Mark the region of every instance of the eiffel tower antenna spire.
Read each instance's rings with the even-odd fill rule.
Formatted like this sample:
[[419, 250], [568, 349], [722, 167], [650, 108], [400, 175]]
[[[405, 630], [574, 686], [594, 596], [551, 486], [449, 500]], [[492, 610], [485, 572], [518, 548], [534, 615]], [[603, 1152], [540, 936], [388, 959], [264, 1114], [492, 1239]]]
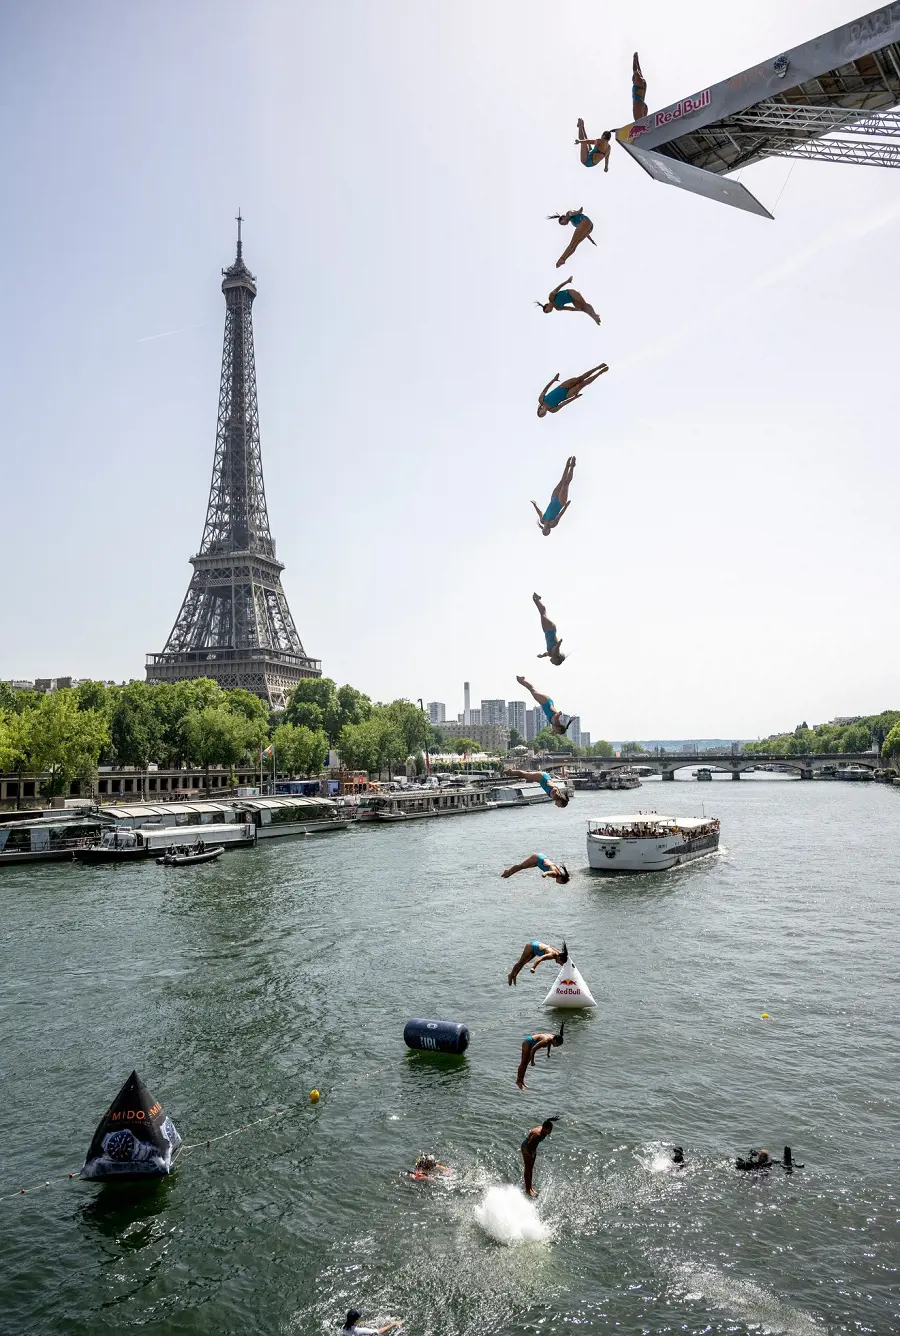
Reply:
[[284, 707], [288, 691], [304, 677], [321, 676], [321, 663], [306, 656], [281, 586], [282, 563], [277, 560], [269, 527], [261, 457], [251, 305], [257, 295], [256, 280], [242, 259], [242, 217], [239, 210], [236, 261], [222, 272], [226, 312], [215, 451], [205, 526], [199, 552], [190, 559], [195, 571], [163, 653], [147, 655], [147, 680], [153, 684], [209, 676], [225, 688], [244, 687], [268, 701], [273, 708]]

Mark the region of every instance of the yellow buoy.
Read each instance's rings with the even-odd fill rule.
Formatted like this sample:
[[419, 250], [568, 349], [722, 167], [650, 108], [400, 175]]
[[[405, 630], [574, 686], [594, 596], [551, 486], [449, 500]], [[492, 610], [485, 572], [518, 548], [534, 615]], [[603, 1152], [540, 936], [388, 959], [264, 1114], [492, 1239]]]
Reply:
[[318, 1103], [320, 1096], [318, 1089], [313, 1089], [310, 1093], [309, 1099], [311, 1103]]
[[767, 1020], [770, 1018], [768, 1013], [762, 1013], [761, 1019], [762, 1018], [763, 1020]]

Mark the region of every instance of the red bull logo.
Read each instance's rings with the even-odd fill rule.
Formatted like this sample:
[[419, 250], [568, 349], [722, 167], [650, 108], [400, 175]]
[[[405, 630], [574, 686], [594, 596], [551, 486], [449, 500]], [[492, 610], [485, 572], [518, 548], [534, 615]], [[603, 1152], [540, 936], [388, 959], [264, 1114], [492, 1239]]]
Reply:
[[682, 100], [672, 108], [656, 113], [654, 119], [654, 128], [659, 128], [685, 116], [692, 114], [710, 105], [710, 89], [706, 89], [699, 94]]
[[576, 982], [574, 979], [563, 979], [559, 981], [559, 987], [566, 986], [575, 986]]
[[627, 137], [629, 141], [633, 141], [637, 139], [642, 135], [650, 131], [650, 126], [644, 124], [636, 123], [629, 127]]
[[580, 995], [581, 990], [574, 979], [561, 979], [557, 985], [555, 991], [556, 995]]

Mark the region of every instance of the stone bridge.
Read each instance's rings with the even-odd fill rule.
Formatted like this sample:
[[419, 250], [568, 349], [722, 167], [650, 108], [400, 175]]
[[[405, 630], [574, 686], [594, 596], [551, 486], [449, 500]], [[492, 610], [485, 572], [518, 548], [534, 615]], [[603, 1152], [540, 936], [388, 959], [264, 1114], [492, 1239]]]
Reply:
[[698, 751], [692, 754], [654, 754], [609, 758], [597, 758], [592, 764], [578, 763], [577, 769], [605, 770], [634, 766], [653, 771], [667, 781], [672, 781], [677, 770], [700, 766], [730, 773], [733, 780], [739, 780], [743, 772], [768, 764], [785, 766], [797, 771], [802, 779], [812, 779], [814, 774], [823, 770], [826, 766], [835, 768], [844, 765], [853, 764], [874, 771], [882, 766], [878, 753], [802, 755], [785, 756], [755, 753], [709, 752]]

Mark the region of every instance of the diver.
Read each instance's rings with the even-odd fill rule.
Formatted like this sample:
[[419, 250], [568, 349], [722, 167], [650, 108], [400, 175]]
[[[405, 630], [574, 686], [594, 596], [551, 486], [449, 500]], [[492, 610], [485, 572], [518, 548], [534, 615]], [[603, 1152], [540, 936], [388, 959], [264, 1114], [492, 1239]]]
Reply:
[[608, 364], [602, 363], [585, 372], [561, 382], [554, 389], [549, 388], [559, 379], [559, 373], [555, 374], [540, 393], [538, 402], [537, 415], [541, 419], [549, 412], [556, 413], [582, 396], [581, 392], [608, 370]]
[[[572, 722], [572, 717], [564, 724], [562, 720], [562, 713], [556, 709], [553, 700], [544, 694], [538, 691], [522, 675], [517, 675], [516, 680], [526, 689], [541, 708], [544, 714], [551, 732], [557, 735], [565, 735]], [[541, 783], [548, 793], [542, 777], [531, 772], [518, 772]]]
[[560, 1114], [545, 1120], [543, 1124], [530, 1130], [521, 1143], [521, 1152], [524, 1164], [524, 1186], [526, 1194], [531, 1197], [538, 1195], [533, 1186], [533, 1173], [537, 1151], [541, 1142], [552, 1133], [554, 1123], [559, 1119]]
[[564, 284], [571, 283], [573, 277], [569, 276], [558, 285], [549, 295], [545, 303], [538, 302], [534, 303], [542, 308], [544, 313], [551, 313], [555, 310], [560, 311], [583, 312], [589, 315], [599, 327], [601, 319], [593, 308], [583, 297], [581, 293], [572, 288], [566, 288]]
[[[558, 807], [566, 807], [569, 802], [569, 796], [565, 789], [554, 783], [549, 773], [545, 771], [538, 772], [519, 770], [512, 770], [503, 772], [510, 776], [524, 779], [531, 782], [539, 783], [544, 791]], [[548, 703], [552, 708], [553, 702], [547, 697]], [[564, 728], [558, 731], [565, 732]]]
[[543, 877], [551, 877], [559, 884], [566, 884], [571, 878], [564, 864], [558, 865], [547, 859], [543, 854], [533, 853], [521, 862], [510, 866], [500, 874], [503, 879], [508, 878], [522, 871], [536, 867], [540, 869]]
[[591, 219], [580, 209], [570, 210], [562, 214], [549, 215], [548, 220], [557, 220], [560, 226], [572, 225], [575, 230], [570, 241], [563, 253], [557, 261], [555, 267], [559, 268], [568, 260], [583, 240], [588, 239], [592, 245], [597, 246], [591, 235], [593, 224]]
[[561, 640], [557, 634], [557, 626], [546, 616], [546, 609], [539, 594], [535, 592], [533, 596], [533, 600], [540, 614], [542, 630], [545, 636], [546, 650], [536, 657], [540, 658], [547, 657], [554, 666], [561, 666], [566, 657], [561, 650]]
[[[531, 971], [534, 975], [539, 964], [545, 961], [551, 961], [563, 966], [568, 960], [567, 944], [564, 939], [561, 950], [535, 940], [526, 943], [520, 957], [508, 975], [508, 983], [511, 987], [516, 984], [517, 976], [529, 961], [533, 961]], [[523, 864], [509, 870], [502, 875], [507, 876], [528, 864]]]
[[426, 1180], [451, 1173], [449, 1167], [437, 1161], [436, 1157], [430, 1154], [422, 1154], [417, 1158], [413, 1171], [406, 1171], [408, 1177], [419, 1181]]
[[348, 1333], [352, 1336], [379, 1336], [393, 1329], [402, 1327], [402, 1321], [395, 1320], [379, 1327], [363, 1327], [356, 1325], [362, 1315], [359, 1309], [352, 1308], [347, 1312], [342, 1332]]
[[671, 1158], [673, 1166], [678, 1170], [685, 1168], [686, 1166], [683, 1147], [678, 1146], [673, 1146], [671, 1153]]
[[532, 504], [539, 517], [538, 522], [544, 536], [549, 536], [550, 532], [556, 526], [570, 504], [568, 496], [568, 488], [573, 478], [576, 461], [575, 456], [570, 456], [567, 460], [562, 477], [551, 494], [551, 501], [543, 513], [536, 502], [532, 500]]
[[562, 1046], [564, 1041], [563, 1034], [565, 1022], [562, 1022], [560, 1031], [558, 1035], [542, 1032], [526, 1036], [523, 1041], [521, 1051], [521, 1058], [516, 1079], [516, 1084], [519, 1089], [526, 1089], [524, 1078], [528, 1065], [533, 1065], [536, 1054], [542, 1049], [546, 1049], [549, 1058], [552, 1047]]
[[633, 56], [632, 91], [632, 98], [633, 106], [632, 111], [634, 122], [647, 116], [648, 110], [646, 99], [647, 83], [642, 73], [639, 60], [639, 56], [636, 51]]
[[579, 118], [577, 122], [578, 138], [575, 142], [580, 147], [581, 163], [587, 167], [593, 167], [599, 164], [600, 160], [604, 160], [604, 172], [608, 172], [611, 143], [612, 131], [604, 131], [599, 139], [592, 139], [586, 136], [583, 118]]

